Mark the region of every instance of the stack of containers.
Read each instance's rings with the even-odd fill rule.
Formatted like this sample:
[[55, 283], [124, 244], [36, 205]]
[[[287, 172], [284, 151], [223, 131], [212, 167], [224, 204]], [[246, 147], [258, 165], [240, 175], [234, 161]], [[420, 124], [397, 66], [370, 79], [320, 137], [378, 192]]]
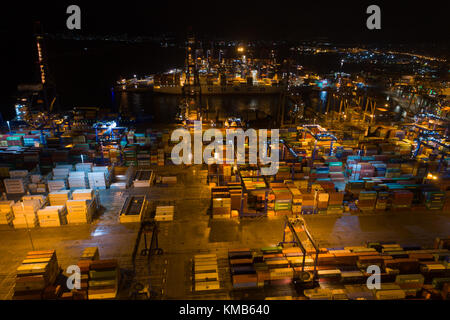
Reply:
[[30, 177], [32, 183], [36, 183], [36, 184], [41, 182], [42, 180], [42, 176], [39, 174], [31, 174]]
[[277, 172], [276, 176], [276, 180], [281, 181], [282, 181], [286, 180], [291, 179], [291, 168], [288, 166], [279, 166], [278, 172]]
[[86, 173], [83, 171], [71, 171], [73, 172], [69, 172], [69, 176], [68, 181], [69, 186], [72, 190], [77, 189], [83, 189], [87, 188]]
[[215, 218], [227, 218], [227, 219], [231, 217], [231, 201], [230, 194], [227, 187], [226, 189], [228, 190], [223, 189], [212, 188], [212, 217]]
[[85, 224], [87, 223], [91, 223], [93, 214], [95, 213], [94, 201], [90, 200], [67, 200], [66, 204], [67, 210], [67, 220], [68, 224], [72, 224], [81, 223]]
[[355, 179], [351, 177], [354, 176], [356, 176], [357, 171], [359, 172], [360, 167], [357, 166], [362, 157], [358, 156], [351, 156], [351, 155], [347, 157], [346, 167], [348, 175], [351, 179]]
[[302, 201], [302, 194], [298, 189], [294, 183], [290, 182], [291, 183], [286, 183], [286, 184], [290, 191], [292, 195], [292, 213], [295, 214], [299, 214], [301, 213]]
[[258, 282], [262, 281], [264, 285], [264, 280], [269, 280], [269, 277], [267, 275], [267, 279], [259, 279], [253, 264], [253, 253], [250, 249], [246, 248], [240, 249], [230, 249], [228, 252], [228, 256], [230, 265], [230, 269], [232, 280], [233, 288], [249, 288], [258, 286]]
[[5, 187], [7, 195], [8, 194], [21, 194], [25, 193], [25, 188], [23, 179], [5, 179], [3, 180]]
[[41, 139], [40, 135], [36, 134], [34, 135], [24, 135], [23, 139], [24, 141], [24, 146], [33, 147], [40, 144], [41, 143]]
[[29, 200], [38, 200], [41, 207], [46, 203], [46, 197], [43, 195], [24, 195], [21, 199], [22, 201]]
[[377, 192], [375, 191], [361, 191], [359, 194], [358, 204], [358, 208], [362, 211], [373, 211], [375, 207], [377, 198]]
[[42, 227], [51, 227], [63, 225], [67, 224], [67, 214], [66, 205], [60, 206], [48, 206], [42, 209], [38, 210], [37, 214], [39, 219], [39, 225]]
[[66, 180], [69, 175], [69, 173], [71, 166], [67, 167], [68, 166], [56, 166], [52, 171], [54, 180]]
[[293, 179], [297, 180], [302, 179], [303, 179], [304, 175], [302, 170], [301, 163], [293, 163]]
[[177, 182], [177, 176], [163, 176], [165, 177], [161, 177], [161, 182], [164, 184], [176, 184]]
[[146, 140], [145, 133], [135, 133], [134, 135], [135, 143], [143, 146], [146, 144]]
[[165, 158], [164, 149], [158, 149], [158, 160], [157, 162], [158, 166], [164, 166], [165, 162]]
[[400, 166], [401, 174], [404, 175], [412, 175], [414, 170], [414, 165], [410, 163], [401, 163]]
[[329, 195], [329, 201], [328, 205], [327, 214], [342, 214], [344, 210], [343, 211], [343, 206], [344, 192], [330, 192]]
[[194, 255], [194, 280], [194, 291], [199, 291], [216, 290], [220, 289], [219, 273], [218, 270], [217, 255], [213, 254], [205, 254], [201, 255]]
[[80, 269], [81, 275], [81, 288], [73, 290], [72, 293], [81, 295], [84, 300], [88, 299], [89, 279], [89, 274], [91, 262], [95, 260], [99, 260], [99, 252], [97, 247], [88, 247], [84, 249], [81, 257], [77, 264]]
[[90, 172], [88, 173], [89, 187], [92, 189], [106, 189], [107, 185], [106, 175], [104, 171], [99, 171], [97, 172]]
[[88, 288], [88, 300], [107, 299], [115, 299], [117, 296], [119, 280], [119, 268], [117, 260], [112, 259], [110, 260], [95, 260], [91, 261], [90, 266]]
[[374, 176], [375, 170], [371, 163], [360, 163], [360, 168], [359, 179], [362, 179], [368, 177], [372, 177]]
[[140, 148], [136, 155], [137, 163], [138, 166], [143, 167], [149, 166], [156, 163], [154, 156], [150, 153], [150, 150], [146, 149]]
[[395, 280], [395, 284], [397, 284], [405, 293], [408, 296], [416, 297], [419, 290], [420, 291], [421, 290], [424, 284], [424, 279], [423, 275], [419, 274], [412, 274], [410, 275], [397, 275]]
[[281, 248], [277, 247], [273, 247], [269, 248], [262, 248], [263, 254], [263, 261], [267, 264], [269, 271], [269, 280], [272, 285], [278, 285], [289, 284], [292, 280], [294, 276], [294, 269], [290, 265], [289, 261], [282, 253]]
[[401, 155], [410, 155], [412, 151], [412, 144], [405, 141], [397, 141], [396, 144], [396, 152]]
[[129, 130], [126, 136], [126, 140], [127, 138], [128, 143], [133, 144], [135, 142], [134, 139], [135, 132], [134, 130], [130, 130], [130, 132]]
[[154, 216], [155, 221], [173, 221], [174, 213], [174, 206], [157, 206], [156, 209], [155, 218]]
[[246, 200], [247, 195], [242, 193], [242, 185], [239, 183], [230, 183], [229, 182], [228, 187], [230, 193], [231, 205], [231, 218], [233, 218], [238, 217], [240, 212], [241, 212], [241, 200], [243, 203], [243, 207], [244, 211], [247, 203]]
[[119, 162], [119, 153], [120, 153], [119, 149], [110, 147], [112, 148], [109, 149], [109, 157], [112, 165]]
[[17, 269], [16, 276], [16, 280], [13, 299], [16, 300], [38, 300], [43, 299], [44, 290], [55, 282], [59, 272], [59, 268], [55, 250], [48, 250], [46, 251], [33, 251], [28, 253], [25, 259]]
[[74, 190], [72, 193], [72, 200], [92, 200], [94, 203], [95, 208], [97, 205], [97, 200], [93, 189], [77, 189], [79, 190]]
[[137, 146], [129, 145], [131, 146], [127, 146], [123, 151], [125, 163], [126, 166], [136, 166], [138, 165], [137, 160]]
[[102, 184], [104, 185], [98, 187], [104, 187], [105, 188], [109, 186], [112, 176], [110, 167], [106, 166], [94, 166], [92, 169], [93, 173], [102, 173], [104, 174], [103, 179], [104, 180]]
[[51, 192], [55, 192], [57, 191], [66, 189], [66, 184], [65, 180], [47, 180], [48, 190], [51, 194]]
[[378, 193], [376, 205], [376, 210], [379, 210], [383, 211], [387, 209], [387, 206], [389, 197], [389, 193], [384, 191], [383, 191], [378, 192]]
[[387, 166], [386, 163], [382, 163], [381, 161], [379, 162], [377, 161], [373, 163], [372, 164], [375, 170], [375, 172], [374, 176], [377, 177], [385, 177], [386, 175], [386, 170]]
[[329, 168], [324, 166], [325, 167], [317, 167], [316, 170], [316, 179], [325, 179], [329, 178]]
[[36, 199], [32, 200], [24, 200], [20, 202], [15, 203], [12, 208], [14, 214], [14, 218], [13, 223], [15, 228], [23, 228], [34, 227], [38, 225], [38, 220], [36, 214], [41, 207], [40, 201]]
[[91, 163], [78, 163], [75, 165], [76, 171], [82, 171], [87, 173], [92, 171], [93, 164]]
[[[147, 165], [152, 165], [156, 166], [158, 163], [158, 154], [156, 149], [151, 149], [153, 150], [146, 150], [147, 154], [148, 152], [149, 164]], [[139, 157], [141, 150], [138, 153], [137, 158], [138, 156], [138, 166], [141, 166], [140, 161], [141, 158]]]
[[39, 174], [34, 174], [30, 176], [31, 178], [31, 182], [32, 183], [28, 184], [28, 188], [31, 193], [45, 193], [47, 189], [45, 183], [43, 183], [42, 178], [43, 177]]
[[412, 204], [413, 198], [413, 193], [409, 191], [405, 190], [398, 190], [393, 192], [392, 205], [392, 209], [410, 208]]
[[386, 173], [385, 177], [387, 178], [391, 178], [400, 177], [401, 175], [400, 164], [392, 163], [388, 163], [386, 169]]
[[425, 205], [428, 209], [433, 210], [439, 210], [443, 209], [445, 200], [445, 192], [439, 191], [429, 191], [424, 193], [425, 199]]
[[49, 193], [49, 201], [51, 206], [61, 206], [65, 205], [67, 200], [69, 200], [70, 196], [70, 190], [58, 190], [60, 191], [56, 191]]
[[223, 180], [227, 182], [229, 182], [231, 179], [231, 165], [227, 164], [224, 164], [219, 167], [219, 173], [223, 175]]
[[28, 171], [26, 170], [10, 170], [9, 172], [10, 178], [15, 179], [25, 179], [28, 175]]
[[99, 260], [99, 252], [98, 247], [86, 247], [83, 252], [80, 258], [80, 260], [84, 261], [88, 261]]
[[23, 146], [23, 136], [21, 135], [14, 135], [12, 136], [8, 136], [6, 139], [8, 147], [9, 146]]
[[208, 170], [199, 170], [198, 172], [198, 176], [200, 179], [200, 183], [205, 184], [207, 183], [208, 174]]
[[327, 211], [329, 198], [329, 194], [325, 192], [319, 192], [317, 196], [317, 204], [318, 212], [321, 213], [326, 213]]
[[11, 224], [14, 218], [14, 214], [12, 210], [12, 206], [14, 205], [14, 201], [7, 200], [5, 201], [0, 201], [0, 225]]
[[338, 181], [340, 182], [345, 181], [345, 177], [343, 171], [344, 171], [342, 162], [330, 162], [329, 165], [329, 174], [332, 181]]
[[316, 209], [315, 205], [316, 205], [314, 197], [314, 195], [310, 193], [302, 193], [302, 214], [311, 214], [315, 213]]
[[306, 193], [308, 188], [309, 183], [308, 180], [295, 180], [294, 183], [299, 190], [303, 193]]
[[275, 214], [276, 216], [287, 215], [292, 213], [292, 195], [289, 189], [285, 187], [278, 187], [276, 188], [272, 188], [272, 192], [273, 192], [275, 197], [274, 208]]

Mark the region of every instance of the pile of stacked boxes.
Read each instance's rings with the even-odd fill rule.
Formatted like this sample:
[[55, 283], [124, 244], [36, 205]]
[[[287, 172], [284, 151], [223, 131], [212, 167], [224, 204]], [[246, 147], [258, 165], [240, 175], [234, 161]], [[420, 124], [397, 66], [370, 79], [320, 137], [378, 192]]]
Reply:
[[[333, 248], [321, 248], [317, 255], [316, 276], [318, 287], [313, 289], [303, 290], [303, 296], [295, 298], [322, 299], [380, 300], [393, 299], [449, 299], [450, 277], [449, 268], [450, 250], [450, 239], [437, 239], [434, 249], [423, 249], [417, 246], [402, 246], [395, 243], [371, 242], [364, 246], [356, 246]], [[315, 253], [307, 250], [305, 258], [305, 264], [303, 269], [303, 253], [298, 247], [285, 248], [277, 247], [270, 247], [259, 250], [241, 249], [229, 250], [229, 259], [232, 282], [234, 289], [275, 285], [289, 285], [293, 279], [304, 281], [313, 277]], [[375, 265], [380, 268], [381, 288], [369, 289], [366, 284], [368, 277], [373, 274], [367, 267]]]
[[16, 279], [13, 300], [30, 300], [51, 299], [56, 297], [61, 294], [62, 290], [61, 286], [56, 286], [55, 283], [57, 277], [60, 271], [55, 250], [49, 250], [45, 251], [36, 251], [28, 252], [26, 257], [16, 271]]
[[217, 255], [213, 254], [194, 255], [193, 264], [193, 273], [194, 291], [201, 291], [216, 290], [220, 289], [220, 282], [219, 275], [218, 262]]

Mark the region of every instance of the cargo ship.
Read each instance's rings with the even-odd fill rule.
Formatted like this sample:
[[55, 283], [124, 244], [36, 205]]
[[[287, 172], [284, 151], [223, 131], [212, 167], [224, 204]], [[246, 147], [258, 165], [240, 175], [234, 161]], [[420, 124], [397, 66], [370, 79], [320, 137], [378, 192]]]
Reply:
[[[285, 85], [281, 81], [270, 79], [256, 79], [249, 77], [246, 79], [238, 77], [227, 79], [219, 77], [212, 78], [210, 75], [199, 75], [199, 84], [197, 90], [203, 95], [250, 94], [279, 94], [285, 89]], [[155, 75], [150, 81], [147, 79], [131, 81], [123, 80], [117, 86], [119, 90], [128, 91], [152, 91], [156, 93], [179, 95], [183, 95], [183, 89], [185, 81], [183, 74], [171, 75], [168, 78], [166, 74], [161, 75]]]
[[[247, 77], [245, 78], [237, 76], [231, 77], [228, 75], [223, 74], [219, 76], [208, 74], [201, 74], [198, 78], [198, 84], [196, 90], [199, 90], [202, 95], [240, 94], [277, 94], [282, 92], [285, 88], [284, 84], [275, 77], [273, 79], [265, 78]], [[153, 90], [154, 92], [167, 94], [183, 94], [183, 88], [187, 80], [185, 74], [181, 72], [181, 74], [172, 75], [169, 79], [161, 77], [155, 77], [154, 81]], [[192, 88], [192, 85], [188, 86]]]
[[[228, 85], [224, 86], [218, 85], [200, 85], [200, 91], [202, 95], [209, 95], [232, 94], [278, 94], [282, 92], [283, 88], [282, 86], [258, 85], [250, 85], [245, 84], [241, 85]], [[181, 95], [183, 92], [183, 86], [179, 85], [163, 85], [159, 86], [154, 86], [152, 91], [159, 93]]]

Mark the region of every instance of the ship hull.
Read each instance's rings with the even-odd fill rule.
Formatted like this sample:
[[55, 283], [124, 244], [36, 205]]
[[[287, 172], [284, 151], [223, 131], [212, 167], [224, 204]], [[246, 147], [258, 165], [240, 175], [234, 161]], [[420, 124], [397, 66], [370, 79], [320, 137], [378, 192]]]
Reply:
[[[278, 94], [283, 91], [283, 87], [267, 86], [201, 86], [201, 95], [216, 95], [239, 94], [244, 94], [248, 95], [255, 94], [261, 95], [262, 94]], [[182, 86], [158, 86], [153, 88], [153, 91], [157, 93], [169, 94], [182, 95]]]

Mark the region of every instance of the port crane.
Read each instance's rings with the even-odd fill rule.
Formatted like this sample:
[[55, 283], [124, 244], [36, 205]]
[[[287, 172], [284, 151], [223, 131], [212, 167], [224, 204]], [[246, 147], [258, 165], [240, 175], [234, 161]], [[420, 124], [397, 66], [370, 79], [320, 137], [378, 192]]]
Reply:
[[[283, 232], [283, 240], [278, 244], [279, 246], [292, 245], [300, 248], [303, 253], [301, 270], [302, 272], [299, 278], [300, 282], [314, 282], [317, 277], [317, 267], [318, 257], [320, 250], [306, 226], [305, 222], [301, 217], [290, 218], [287, 216], [284, 217], [285, 222]], [[305, 271], [305, 264], [306, 256], [308, 252], [306, 247], [310, 247], [310, 252], [312, 251], [314, 255], [313, 263], [312, 278], [309, 273]], [[288, 229], [292, 237], [292, 241], [288, 241], [286, 232]], [[302, 230], [299, 237], [298, 229]]]
[[[308, 133], [309, 134], [315, 139], [315, 143], [314, 148], [312, 154], [312, 161], [314, 161], [317, 150], [317, 142], [320, 141], [330, 141], [330, 151], [329, 155], [331, 156], [333, 153], [333, 145], [337, 140], [337, 138], [331, 133], [327, 131], [319, 125], [315, 124], [306, 124], [308, 125], [304, 125], [300, 128], [300, 132]], [[310, 128], [314, 128], [317, 129], [318, 133], [314, 133]]]
[[[413, 125], [415, 127], [419, 128], [419, 133], [417, 139], [414, 140], [417, 144], [416, 148], [413, 150], [412, 157], [414, 160], [420, 153], [422, 145], [423, 146], [430, 148], [434, 150], [438, 150], [438, 154], [442, 156], [439, 161], [438, 172], [441, 170], [442, 164], [445, 156], [449, 153], [450, 149], [450, 143], [446, 142], [449, 141], [438, 132], [433, 130], [429, 130], [421, 126]], [[440, 146], [443, 149], [439, 150]]]
[[195, 55], [196, 47], [196, 41], [194, 36], [188, 38], [186, 50], [185, 63], [184, 78], [184, 82], [182, 86], [182, 108], [185, 108], [185, 117], [192, 120], [190, 116], [190, 112], [192, 108], [197, 108], [196, 120], [200, 120], [199, 109], [201, 101], [201, 89], [196, 59]]

